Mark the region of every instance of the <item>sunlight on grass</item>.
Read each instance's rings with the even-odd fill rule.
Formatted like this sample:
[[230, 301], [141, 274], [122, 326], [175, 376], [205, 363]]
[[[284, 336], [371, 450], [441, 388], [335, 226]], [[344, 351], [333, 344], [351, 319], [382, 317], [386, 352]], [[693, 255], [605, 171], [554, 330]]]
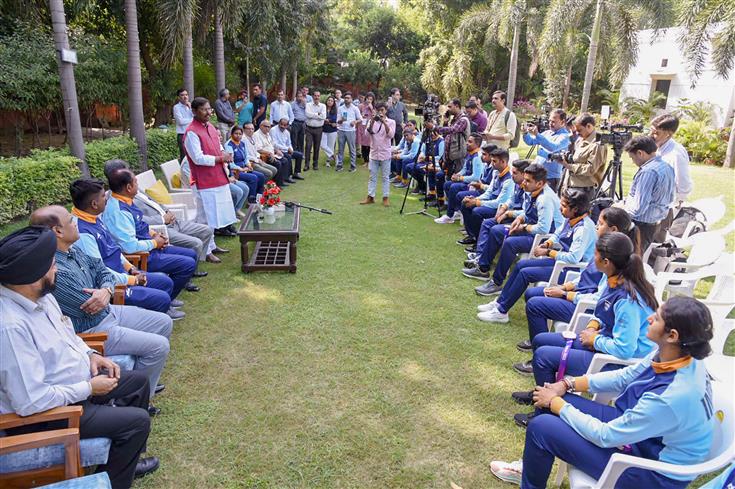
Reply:
[[484, 417], [460, 404], [446, 400], [440, 403], [431, 403], [427, 408], [435, 420], [453, 431], [458, 432], [466, 436], [477, 437], [477, 438], [486, 437], [493, 432], [493, 427]]

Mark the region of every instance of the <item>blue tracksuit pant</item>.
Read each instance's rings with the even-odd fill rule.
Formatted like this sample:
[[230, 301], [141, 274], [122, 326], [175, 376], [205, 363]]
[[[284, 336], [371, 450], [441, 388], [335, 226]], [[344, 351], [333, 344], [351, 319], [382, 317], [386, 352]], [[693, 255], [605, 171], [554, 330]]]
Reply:
[[191, 278], [196, 268], [197, 262], [197, 253], [192, 249], [174, 246], [167, 246], [161, 249], [155, 249], [150, 252], [148, 263], [148, 270], [152, 272], [161, 272], [167, 274], [173, 282], [173, 291], [171, 297], [174, 298], [179, 294]]
[[147, 282], [147, 286], [136, 286], [128, 287], [125, 299], [125, 305], [136, 306], [145, 309], [164, 313], [169, 310], [173, 289], [173, 282], [171, 278], [163, 273], [150, 272], [146, 274]]
[[[481, 230], [477, 245], [477, 250], [480, 255], [478, 261], [480, 270], [488, 270], [496, 255], [500, 252], [500, 257], [493, 273], [493, 280], [496, 285], [501, 285], [514, 261], [517, 254], [529, 252], [534, 240], [534, 236], [527, 233], [517, 234], [506, 236], [507, 229], [505, 225], [494, 225], [485, 236]], [[494, 222], [494, 220], [489, 220], [485, 222]]]
[[498, 305], [498, 310], [503, 313], [507, 313], [525, 292], [529, 284], [541, 281], [548, 281], [551, 276], [556, 260], [549, 258], [530, 258], [519, 261], [511, 273], [497, 301]]
[[543, 287], [534, 287], [527, 290], [525, 295], [526, 303], [526, 313], [529, 331], [529, 339], [532, 340], [537, 334], [549, 332], [547, 320], [570, 322], [575, 309], [575, 304], [563, 298], [557, 298], [545, 297], [543, 294]]
[[[561, 459], [598, 480], [601, 476], [611, 456], [622, 451], [617, 448], [602, 448], [586, 440], [557, 415], [544, 413], [531, 419], [526, 432], [521, 489], [546, 489], [555, 458]], [[648, 489], [669, 488], [677, 489], [686, 487], [688, 483], [671, 479], [655, 472], [638, 469], [627, 469], [616, 483], [616, 488], [644, 488]], [[574, 394], [566, 394], [563, 399], [579, 410], [603, 422], [608, 422], [621, 416], [622, 412], [615, 407], [601, 404]], [[641, 456], [641, 450], [632, 443], [630, 455]]]
[[[534, 352], [532, 361], [536, 385], [542, 386], [546, 383], [555, 383], [556, 375], [560, 362], [562, 351], [566, 341], [560, 333], [548, 332], [538, 334], [531, 340]], [[580, 376], [585, 374], [595, 353], [582, 345], [578, 338], [573, 343], [567, 359], [565, 375]]]
[[498, 209], [483, 206], [470, 208], [462, 206], [461, 210], [464, 220], [465, 229], [469, 235], [477, 239], [478, 238], [481, 226], [484, 220], [489, 219], [494, 219]]
[[444, 192], [446, 196], [447, 208], [447, 215], [451, 217], [454, 215], [454, 212], [459, 210], [461, 200], [458, 199], [458, 194], [467, 191], [469, 188], [467, 184], [462, 182], [453, 182], [449, 181], [444, 183]]
[[262, 194], [266, 180], [266, 176], [262, 173], [257, 171], [253, 171], [249, 172], [239, 172], [239, 180], [245, 182], [249, 189], [249, 196], [248, 198], [250, 202], [255, 202], [255, 199], [258, 194]]
[[467, 190], [463, 190], [457, 193], [455, 197], [456, 201], [456, 205], [455, 209], [460, 211], [463, 217], [463, 221], [465, 225], [465, 231], [467, 228], [467, 224], [468, 214], [470, 214], [472, 209], [467, 207], [462, 204], [463, 199], [466, 197], [476, 197], [480, 195], [480, 192], [469, 187]]
[[436, 189], [438, 198], [439, 199], [444, 199], [445, 194], [444, 191], [444, 186], [446, 182], [446, 178], [445, 174], [443, 170], [439, 170], [433, 174], [431, 172], [429, 175], [429, 182], [430, 188], [433, 184]]

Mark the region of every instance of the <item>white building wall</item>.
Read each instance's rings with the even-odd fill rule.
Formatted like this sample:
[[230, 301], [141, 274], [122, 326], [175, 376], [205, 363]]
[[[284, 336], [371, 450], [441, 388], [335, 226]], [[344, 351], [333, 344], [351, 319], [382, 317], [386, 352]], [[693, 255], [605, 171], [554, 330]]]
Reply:
[[[735, 69], [731, 70], [728, 79], [718, 77], [708, 62], [695, 87], [691, 89], [691, 82], [684, 59], [677, 42], [681, 35], [682, 28], [671, 28], [660, 33], [652, 44], [653, 30], [639, 31], [639, 47], [638, 60], [621, 87], [621, 98], [631, 97], [648, 99], [652, 92], [657, 79], [671, 79], [671, 84], [665, 110], [673, 110], [679, 105], [682, 99], [687, 99], [691, 102], [710, 102], [716, 107], [713, 120], [718, 127], [726, 124], [726, 115], [731, 114], [735, 106]], [[667, 59], [667, 66], [662, 67], [662, 59]]]

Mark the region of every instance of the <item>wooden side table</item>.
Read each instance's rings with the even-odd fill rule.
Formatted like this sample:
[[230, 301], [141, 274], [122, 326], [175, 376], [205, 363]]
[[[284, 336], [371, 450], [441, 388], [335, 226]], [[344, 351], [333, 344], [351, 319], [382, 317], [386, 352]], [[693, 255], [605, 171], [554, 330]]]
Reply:
[[[275, 271], [282, 270], [295, 273], [297, 268], [297, 242], [299, 238], [300, 216], [300, 207], [286, 208], [285, 212], [277, 213], [273, 216], [266, 216], [256, 211], [256, 206], [249, 206], [246, 216], [237, 232], [239, 236], [241, 245], [241, 267], [243, 272], [248, 273], [254, 271]], [[249, 242], [255, 242], [252, 255], [249, 250]]]

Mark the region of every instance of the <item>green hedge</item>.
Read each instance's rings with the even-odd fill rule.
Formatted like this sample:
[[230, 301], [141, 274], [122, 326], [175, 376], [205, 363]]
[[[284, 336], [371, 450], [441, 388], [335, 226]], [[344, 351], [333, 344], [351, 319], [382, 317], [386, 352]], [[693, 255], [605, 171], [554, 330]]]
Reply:
[[4, 224], [15, 218], [26, 215], [33, 210], [39, 207], [57, 203], [62, 204], [69, 201], [69, 183], [81, 175], [76, 158], [58, 150], [34, 151], [29, 157], [4, 159], [0, 161], [0, 223]]
[[[69, 154], [68, 148], [63, 149], [35, 150], [28, 157], [0, 159], [0, 224], [4, 224], [27, 214], [39, 207], [51, 204], [66, 204], [69, 200], [69, 183], [81, 176], [77, 160]], [[104, 161], [116, 158], [126, 160], [134, 171], [140, 171], [140, 161], [137, 145], [128, 135], [104, 140], [98, 140], [85, 144], [86, 157], [92, 176], [104, 179]], [[148, 154], [149, 168], [158, 169], [161, 163], [179, 157], [175, 131], [171, 130], [152, 129], [147, 132]]]

